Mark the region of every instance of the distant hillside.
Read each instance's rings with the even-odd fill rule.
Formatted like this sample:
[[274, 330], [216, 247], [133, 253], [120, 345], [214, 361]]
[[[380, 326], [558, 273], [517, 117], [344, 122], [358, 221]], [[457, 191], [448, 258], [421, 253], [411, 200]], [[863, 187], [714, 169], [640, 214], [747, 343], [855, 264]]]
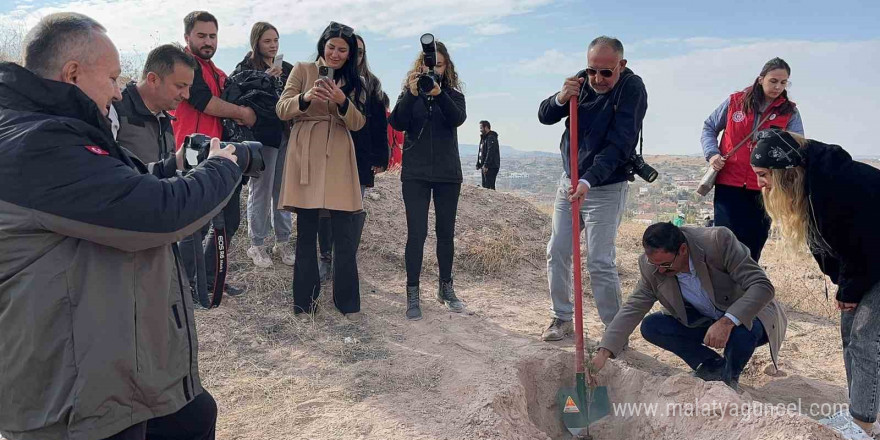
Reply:
[[[519, 158], [542, 157], [557, 157], [558, 153], [554, 152], [534, 151], [527, 151], [515, 149], [506, 145], [501, 145], [501, 158]], [[459, 144], [460, 155], [464, 158], [470, 157], [475, 159], [479, 150], [479, 146], [472, 144]]]

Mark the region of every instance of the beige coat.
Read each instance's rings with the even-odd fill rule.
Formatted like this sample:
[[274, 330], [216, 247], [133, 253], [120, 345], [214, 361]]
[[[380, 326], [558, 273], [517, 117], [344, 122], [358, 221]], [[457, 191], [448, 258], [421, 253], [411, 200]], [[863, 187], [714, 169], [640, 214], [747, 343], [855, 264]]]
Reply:
[[[768, 336], [772, 360], [777, 366], [778, 354], [786, 334], [787, 318], [783, 309], [774, 299], [774, 288], [761, 267], [751, 259], [747, 247], [738, 241], [730, 230], [722, 227], [710, 228], [695, 228], [685, 227], [681, 229], [685, 235], [693, 264], [702, 285], [717, 309], [731, 314], [741, 321], [746, 328], [751, 329], [755, 316], [761, 321]], [[664, 312], [674, 317], [685, 326], [694, 327], [707, 322], [703, 319], [689, 324], [686, 316], [684, 300], [676, 277], [662, 274], [642, 255], [639, 261], [641, 277], [636, 288], [606, 330], [600, 345], [615, 354], [619, 353], [636, 327], [657, 301], [664, 307]]]
[[276, 107], [276, 112], [281, 120], [294, 120], [294, 125], [289, 138], [278, 208], [290, 210], [294, 208], [313, 209], [320, 208], [351, 212], [363, 210], [354, 145], [349, 131], [359, 131], [365, 124], [365, 118], [351, 100], [345, 115], [341, 115], [335, 103], [314, 101], [302, 112], [299, 106], [300, 95], [308, 91], [318, 78], [318, 66], [323, 64], [323, 59], [313, 63], [297, 63], [290, 74], [281, 97]]

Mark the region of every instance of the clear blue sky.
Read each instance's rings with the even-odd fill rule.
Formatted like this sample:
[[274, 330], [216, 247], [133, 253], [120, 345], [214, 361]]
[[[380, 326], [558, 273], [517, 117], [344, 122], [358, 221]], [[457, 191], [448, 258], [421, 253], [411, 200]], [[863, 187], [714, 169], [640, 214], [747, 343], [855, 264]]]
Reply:
[[800, 106], [808, 136], [842, 145], [856, 155], [880, 154], [874, 146], [872, 125], [880, 109], [880, 89], [876, 79], [880, 65], [880, 1], [771, 1], [707, 2], [527, 0], [440, 0], [428, 2], [389, 0], [304, 0], [296, 2], [279, 0], [219, 0], [205, 1], [91, 0], [87, 2], [2, 0], [0, 24], [29, 27], [40, 15], [67, 9], [90, 15], [104, 23], [123, 55], [137, 58], [159, 43], [182, 41], [182, 16], [194, 9], [207, 9], [220, 20], [220, 48], [214, 60], [227, 72], [245, 55], [250, 25], [259, 20], [269, 21], [281, 30], [281, 49], [287, 61], [313, 59], [317, 35], [331, 19], [354, 26], [366, 39], [369, 62], [392, 96], [397, 94], [404, 73], [418, 51], [418, 36], [428, 30], [450, 45], [452, 57], [466, 86], [469, 118], [458, 134], [462, 142], [477, 143], [479, 119], [490, 119], [504, 144], [520, 149], [555, 151], [562, 127], [542, 127], [535, 118], [539, 102], [559, 88], [563, 79], [585, 65], [585, 47], [592, 38], [603, 33], [623, 40], [630, 67], [645, 79], [650, 100], [645, 129], [646, 153], [692, 154], [700, 152], [699, 135], [703, 120], [727, 95], [750, 84], [766, 60], [778, 55], [792, 64], [792, 97]]

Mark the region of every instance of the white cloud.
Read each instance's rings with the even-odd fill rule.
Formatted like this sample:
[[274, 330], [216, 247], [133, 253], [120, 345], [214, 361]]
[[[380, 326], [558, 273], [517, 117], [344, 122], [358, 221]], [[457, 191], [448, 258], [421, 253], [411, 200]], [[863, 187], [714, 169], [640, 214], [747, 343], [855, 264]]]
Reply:
[[[250, 26], [257, 21], [268, 21], [278, 26], [283, 34], [301, 32], [317, 34], [331, 19], [351, 25], [360, 31], [369, 31], [392, 37], [411, 37], [433, 28], [450, 25], [471, 27], [479, 23], [491, 22], [507, 16], [526, 13], [553, 0], [487, 0], [476, 2], [469, 0], [433, 0], [429, 6], [421, 2], [402, 0], [339, 0], [329, 9], [326, 0], [302, 0], [295, 2], [283, 0], [252, 0], [244, 3], [240, 0], [214, 0], [210, 1], [172, 0], [160, 2], [145, 0], [68, 0], [31, 10], [14, 10], [0, 17], [25, 23], [30, 28], [41, 16], [60, 11], [75, 11], [89, 15], [105, 25], [117, 46], [125, 50], [129, 48], [139, 51], [148, 51], [154, 43], [146, 36], [154, 34], [159, 41], [182, 41], [182, 19], [186, 12], [195, 9], [205, 9], [216, 15], [220, 24], [220, 43], [225, 47], [246, 47]], [[15, 5], [21, 5], [25, 1], [19, 0]]]
[[582, 69], [585, 63], [585, 54], [568, 54], [556, 49], [552, 49], [546, 51], [541, 55], [536, 58], [520, 60], [512, 69], [512, 72], [523, 75], [544, 75], [548, 74], [561, 75], [571, 75]]
[[500, 35], [514, 32], [516, 29], [508, 25], [500, 23], [490, 23], [488, 24], [479, 24], [473, 27], [473, 33], [479, 35], [489, 36]]
[[[876, 84], [875, 73], [880, 67], [880, 59], [864, 55], [880, 52], [880, 40], [855, 42], [768, 41], [716, 49], [697, 50], [682, 56], [650, 60], [630, 59], [629, 66], [645, 80], [649, 98], [649, 106], [645, 124], [646, 150], [659, 152], [700, 153], [699, 138], [703, 120], [731, 93], [751, 84], [766, 61], [777, 56], [786, 60], [792, 68], [790, 97], [797, 103], [803, 119], [807, 137], [838, 144], [854, 154], [873, 154], [873, 121], [880, 112], [880, 91]], [[829, 74], [828, 61], [833, 59], [835, 65], [858, 66], [835, 74]]]

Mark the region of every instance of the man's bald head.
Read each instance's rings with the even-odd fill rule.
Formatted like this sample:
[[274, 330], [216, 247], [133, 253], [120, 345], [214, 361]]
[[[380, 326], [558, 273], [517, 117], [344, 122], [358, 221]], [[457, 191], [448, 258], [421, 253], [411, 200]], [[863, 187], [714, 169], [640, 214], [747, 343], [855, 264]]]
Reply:
[[62, 67], [69, 61], [78, 61], [82, 63], [89, 63], [97, 55], [89, 48], [97, 34], [105, 34], [106, 30], [102, 25], [93, 19], [82, 14], [70, 12], [62, 12], [48, 15], [42, 18], [26, 35], [24, 44], [25, 56], [25, 67], [41, 77], [55, 79], [61, 74]]
[[75, 85], [93, 101], [101, 112], [106, 116], [112, 101], [122, 99], [116, 81], [120, 74], [120, 64], [118, 51], [106, 33], [105, 28], [96, 21], [84, 15], [76, 13], [58, 13], [45, 16], [27, 35], [25, 41], [25, 68], [43, 78]]

